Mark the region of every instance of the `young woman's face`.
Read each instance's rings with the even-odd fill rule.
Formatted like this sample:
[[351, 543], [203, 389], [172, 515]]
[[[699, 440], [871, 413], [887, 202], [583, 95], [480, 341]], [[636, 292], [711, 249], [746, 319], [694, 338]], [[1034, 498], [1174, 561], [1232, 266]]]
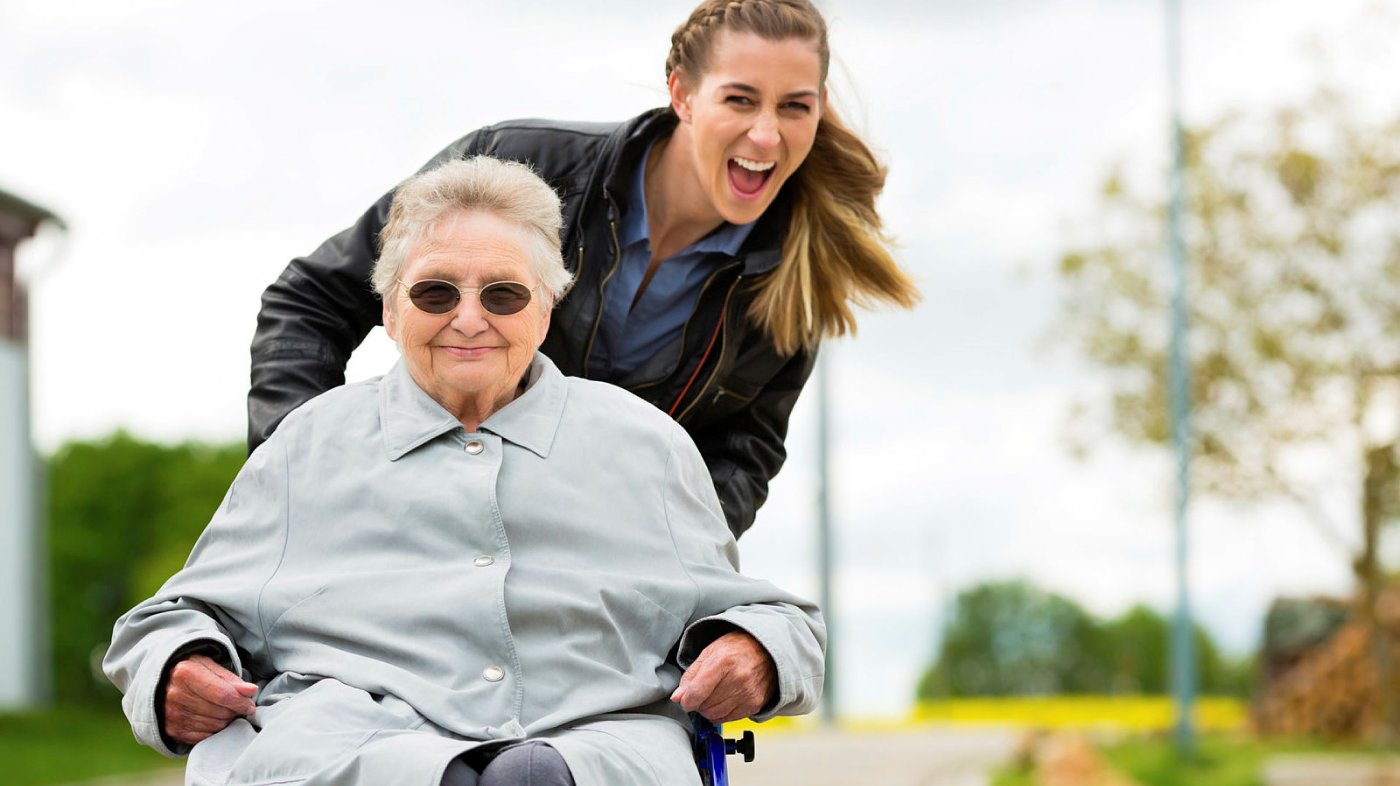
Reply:
[[812, 148], [825, 97], [821, 81], [822, 67], [816, 41], [793, 38], [772, 42], [752, 33], [724, 31], [716, 38], [709, 71], [696, 80], [674, 71], [670, 83], [672, 104], [691, 137], [695, 170], [700, 186], [718, 214], [729, 223], [744, 224], [757, 220], [772, 202], [786, 180], [798, 169]]

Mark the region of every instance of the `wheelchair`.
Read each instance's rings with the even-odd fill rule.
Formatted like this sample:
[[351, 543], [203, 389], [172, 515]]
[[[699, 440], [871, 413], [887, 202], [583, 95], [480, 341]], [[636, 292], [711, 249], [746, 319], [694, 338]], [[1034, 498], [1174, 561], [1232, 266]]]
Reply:
[[746, 763], [754, 760], [755, 737], [752, 731], [745, 730], [739, 739], [724, 739], [720, 726], [705, 719], [697, 713], [692, 713], [693, 747], [703, 786], [728, 786], [726, 756], [731, 755], [741, 755]]

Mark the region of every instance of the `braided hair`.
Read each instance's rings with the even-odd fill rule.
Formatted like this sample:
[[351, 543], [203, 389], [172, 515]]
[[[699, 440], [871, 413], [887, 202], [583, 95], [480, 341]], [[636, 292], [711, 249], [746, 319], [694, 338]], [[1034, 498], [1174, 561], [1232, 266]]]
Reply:
[[709, 59], [717, 34], [723, 30], [754, 33], [767, 40], [800, 39], [816, 41], [822, 70], [821, 81], [825, 83], [829, 61], [826, 23], [813, 5], [805, 0], [710, 0], [695, 8], [688, 20], [676, 29], [672, 36], [672, 45], [667, 57], [665, 74], [668, 79], [676, 68], [696, 77], [708, 72]]

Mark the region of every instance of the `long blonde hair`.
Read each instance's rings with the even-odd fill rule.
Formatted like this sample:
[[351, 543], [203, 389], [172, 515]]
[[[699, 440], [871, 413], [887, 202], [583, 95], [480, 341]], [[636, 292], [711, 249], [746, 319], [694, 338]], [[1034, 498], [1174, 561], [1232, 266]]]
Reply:
[[[868, 307], [882, 302], [910, 308], [920, 297], [912, 279], [896, 264], [874, 202], [884, 186], [886, 170], [866, 144], [840, 121], [832, 107], [824, 106], [811, 152], [789, 182], [793, 190], [791, 219], [783, 239], [781, 261], [773, 272], [757, 280], [748, 317], [768, 333], [777, 349], [784, 354], [812, 348], [823, 338], [856, 333], [854, 306]], [[817, 43], [824, 85], [828, 71], [829, 51], [825, 21], [809, 0], [707, 0], [675, 31], [666, 63], [667, 79], [677, 69], [688, 79], [698, 79], [707, 72], [718, 33], [724, 30], [753, 33], [768, 41], [799, 39]]]

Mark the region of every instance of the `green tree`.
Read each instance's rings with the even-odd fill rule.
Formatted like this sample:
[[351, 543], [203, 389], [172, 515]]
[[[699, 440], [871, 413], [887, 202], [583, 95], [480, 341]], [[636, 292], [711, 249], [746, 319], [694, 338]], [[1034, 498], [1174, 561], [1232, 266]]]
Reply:
[[1111, 652], [1112, 692], [1128, 694], [1160, 694], [1166, 691], [1167, 643], [1168, 623], [1162, 615], [1147, 606], [1137, 605], [1105, 625], [1105, 634], [1109, 640]]
[[[1239, 501], [1288, 500], [1296, 504], [1351, 565], [1358, 584], [1358, 614], [1377, 626], [1376, 604], [1386, 578], [1379, 559], [1381, 529], [1397, 516], [1397, 411], [1400, 407], [1400, 117], [1380, 123], [1363, 119], [1336, 93], [1321, 89], [1306, 101], [1259, 118], [1232, 114], [1187, 135], [1187, 164], [1191, 391], [1194, 437], [1191, 484], [1201, 492]], [[1056, 335], [1103, 371], [1110, 383], [1105, 397], [1078, 408], [1075, 440], [1084, 447], [1110, 432], [1140, 443], [1163, 444], [1169, 439], [1166, 370], [1169, 286], [1163, 201], [1114, 172], [1103, 184], [1089, 239], [1061, 257], [1062, 311]], [[1354, 489], [1358, 519], [1340, 521], [1319, 501], [1340, 483]], [[1397, 706], [1392, 688], [1381, 699], [1393, 728]], [[1375, 651], [1382, 675], [1394, 675], [1385, 646]]]
[[1038, 589], [1024, 580], [981, 584], [958, 594], [950, 623], [945, 628], [937, 660], [922, 678], [918, 691], [920, 698], [940, 696], [989, 696], [1105, 692], [1109, 689], [1105, 639], [1095, 620], [1071, 599]]
[[[919, 699], [948, 697], [1104, 693], [1117, 694], [1160, 694], [1166, 691], [1167, 621], [1160, 613], [1141, 604], [1104, 623], [1068, 598], [1042, 590], [1024, 581], [982, 583], [960, 593], [943, 635], [936, 662], [925, 671], [917, 690]], [[1210, 635], [1198, 625], [1195, 630], [1204, 691], [1221, 695], [1244, 695], [1248, 689], [1249, 662], [1235, 662], [1222, 655]]]
[[[1126, 694], [1163, 694], [1169, 689], [1166, 675], [1169, 621], [1158, 611], [1143, 605], [1136, 605], [1104, 625], [1109, 651], [1112, 692]], [[1223, 654], [1213, 639], [1203, 627], [1196, 625], [1194, 632], [1202, 692], [1215, 695], [1247, 695], [1251, 683], [1252, 659], [1232, 659]]]
[[211, 446], [189, 443], [173, 446], [154, 445], [120, 433], [101, 441], [67, 443], [49, 461], [49, 564], [54, 692], [59, 703], [89, 703], [110, 700], [116, 693], [95, 668], [108, 642], [117, 616], [151, 594], [180, 567], [246, 457], [241, 445]]

